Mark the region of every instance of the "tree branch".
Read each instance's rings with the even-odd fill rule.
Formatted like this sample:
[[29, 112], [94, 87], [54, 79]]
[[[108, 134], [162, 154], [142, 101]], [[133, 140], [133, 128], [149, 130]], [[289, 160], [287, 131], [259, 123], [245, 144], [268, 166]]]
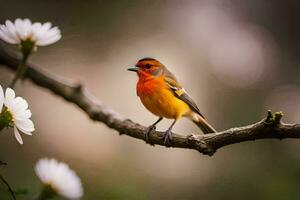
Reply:
[[[121, 116], [116, 112], [104, 105], [94, 97], [79, 83], [68, 81], [40, 69], [36, 66], [30, 63], [27, 64], [28, 69], [25, 77], [28, 78], [37, 85], [51, 91], [55, 94], [76, 105], [80, 108], [93, 120], [101, 122], [105, 124], [109, 127], [119, 132], [119, 134], [124, 134], [144, 141], [144, 133], [146, 132], [147, 128]], [[282, 113], [275, 113], [274, 115], [270, 112], [268, 112], [268, 116], [264, 119], [254, 124], [238, 128], [234, 128], [213, 134], [201, 135], [197, 135], [181, 136], [183, 135], [173, 133], [173, 139], [171, 142], [170, 147], [193, 149], [207, 155], [212, 155], [220, 148], [229, 145], [237, 143], [259, 139], [270, 138], [284, 139], [285, 138], [300, 138], [300, 124], [286, 124], [281, 121]], [[21, 59], [15, 54], [0, 46], [0, 64], [1, 64], [15, 71]], [[163, 140], [163, 132], [154, 131], [149, 138], [149, 142], [152, 144], [164, 145]]]

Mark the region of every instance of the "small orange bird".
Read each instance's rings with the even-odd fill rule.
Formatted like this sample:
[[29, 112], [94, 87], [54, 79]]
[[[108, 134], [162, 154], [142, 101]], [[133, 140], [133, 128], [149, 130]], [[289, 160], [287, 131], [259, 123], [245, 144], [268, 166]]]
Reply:
[[175, 77], [162, 63], [155, 59], [151, 58], [142, 58], [135, 66], [128, 69], [130, 71], [136, 72], [139, 78], [137, 85], [137, 94], [140, 98], [144, 106], [155, 115], [159, 117], [157, 121], [149, 127], [145, 137], [147, 142], [151, 132], [155, 130], [155, 126], [164, 118], [174, 119], [174, 121], [164, 134], [164, 144], [169, 145], [172, 138], [171, 131], [176, 121], [182, 117], [187, 117], [193, 121], [203, 132], [204, 134], [216, 132], [216, 130], [207, 122], [195, 103], [180, 84]]

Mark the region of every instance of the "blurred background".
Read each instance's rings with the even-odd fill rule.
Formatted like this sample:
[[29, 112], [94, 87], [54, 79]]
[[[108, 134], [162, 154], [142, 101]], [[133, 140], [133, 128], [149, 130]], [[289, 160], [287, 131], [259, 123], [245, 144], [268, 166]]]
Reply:
[[[100, 100], [125, 116], [147, 127], [157, 119], [145, 109], [136, 95], [135, 85], [137, 80], [136, 75], [126, 71], [127, 67], [133, 65], [142, 57], [153, 57], [158, 59], [174, 73], [197, 103], [199, 108], [209, 121], [219, 130], [250, 124], [265, 117], [267, 110], [284, 111], [284, 122], [300, 122], [300, 22], [300, 2], [295, 0], [213, 0], [191, 1], [104, 1], [88, 0], [84, 1], [32, 0], [0, 0], [0, 23], [20, 17], [42, 22], [50, 21], [61, 29], [63, 37], [59, 42], [48, 47], [42, 47], [29, 60], [49, 72], [65, 78], [81, 82]], [[34, 172], [33, 168], [37, 160], [43, 157], [53, 157], [69, 164], [81, 178], [85, 191], [83, 199], [132, 200], [145, 200], [160, 199], [164, 200], [221, 199], [300, 199], [300, 144], [298, 140], [262, 140], [223, 147], [212, 157], [204, 156], [193, 150], [175, 149], [147, 145], [143, 142], [126, 136], [119, 136], [116, 131], [109, 129], [104, 124], [92, 122], [78, 107], [27, 81], [23, 85], [19, 84], [16, 88], [17, 94], [28, 100], [36, 128], [33, 137], [23, 135], [24, 145], [19, 145], [15, 139], [11, 130], [0, 134], [0, 158], [9, 165], [0, 169], [0, 173], [9, 181], [13, 188], [29, 188], [29, 195], [19, 196], [19, 199], [32, 199], [40, 188], [40, 183]], [[188, 120], [182, 120], [174, 127], [174, 132], [186, 134], [199, 132], [196, 126]], [[0, 84], [6, 88], [14, 74], [1, 66], [0, 71]], [[9, 199], [4, 186], [0, 185], [0, 199]], [[166, 120], [158, 126], [158, 130], [165, 130], [171, 122]], [[9, 48], [18, 49], [1, 43]]]

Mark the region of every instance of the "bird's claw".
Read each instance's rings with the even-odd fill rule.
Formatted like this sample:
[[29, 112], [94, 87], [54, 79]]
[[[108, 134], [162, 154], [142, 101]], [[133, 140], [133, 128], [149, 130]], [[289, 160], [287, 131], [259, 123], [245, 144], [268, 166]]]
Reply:
[[167, 130], [164, 135], [163, 137], [164, 141], [164, 145], [168, 147], [171, 145], [171, 141], [173, 137], [172, 138], [172, 134], [171, 130]]
[[156, 130], [156, 126], [154, 125], [152, 125], [148, 127], [146, 133], [144, 134], [144, 138], [147, 144], [148, 143], [152, 145], [154, 144], [150, 142], [149, 139], [149, 135], [155, 131]]

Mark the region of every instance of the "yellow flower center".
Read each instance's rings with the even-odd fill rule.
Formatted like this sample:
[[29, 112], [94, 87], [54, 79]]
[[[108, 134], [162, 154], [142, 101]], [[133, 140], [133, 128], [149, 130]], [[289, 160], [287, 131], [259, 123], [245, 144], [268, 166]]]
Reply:
[[0, 114], [0, 130], [1, 130], [6, 127], [12, 126], [12, 124], [14, 120], [12, 112], [10, 112], [8, 108], [5, 106], [4, 106]]

